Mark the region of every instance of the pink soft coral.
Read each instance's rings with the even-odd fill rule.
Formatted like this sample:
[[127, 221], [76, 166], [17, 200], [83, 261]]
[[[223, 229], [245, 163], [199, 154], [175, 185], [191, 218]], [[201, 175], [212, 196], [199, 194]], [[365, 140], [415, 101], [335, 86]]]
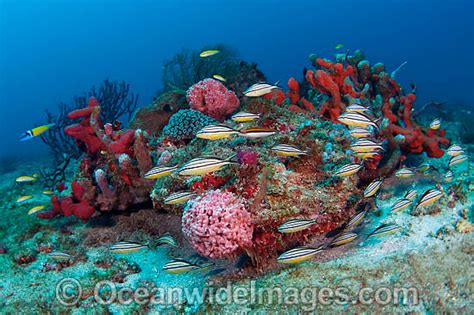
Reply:
[[199, 111], [211, 117], [220, 121], [224, 120], [229, 115], [238, 108], [240, 104], [239, 100], [234, 92], [229, 90], [220, 82], [212, 79], [205, 79], [195, 84], [188, 89], [186, 97], [188, 102], [190, 103], [191, 108]]
[[190, 202], [182, 218], [182, 230], [193, 248], [201, 255], [211, 258], [223, 258], [235, 256], [242, 248], [250, 245], [253, 233], [253, 227], [250, 214], [241, 200], [231, 193], [218, 190], [210, 190], [202, 196]]

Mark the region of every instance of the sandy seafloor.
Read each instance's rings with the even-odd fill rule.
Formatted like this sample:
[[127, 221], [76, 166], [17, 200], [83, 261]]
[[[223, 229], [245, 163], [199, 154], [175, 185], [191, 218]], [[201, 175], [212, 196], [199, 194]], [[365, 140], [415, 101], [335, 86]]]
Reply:
[[[307, 286], [305, 298], [295, 298], [290, 291], [286, 292], [281, 300], [236, 300], [229, 302], [226, 291], [221, 290], [219, 301], [214, 294], [214, 302], [192, 303], [171, 298], [164, 303], [141, 305], [133, 302], [127, 305], [117, 304], [101, 305], [93, 299], [94, 285], [101, 280], [111, 280], [111, 274], [126, 274], [116, 288], [159, 287], [163, 288], [178, 287], [201, 289], [205, 287], [217, 289], [228, 285], [222, 282], [213, 283], [204, 272], [175, 275], [166, 274], [160, 269], [169, 260], [168, 249], [161, 248], [125, 255], [115, 255], [112, 265], [97, 266], [96, 262], [110, 256], [104, 246], [81, 246], [81, 235], [88, 226], [73, 218], [43, 220], [27, 215], [28, 209], [37, 204], [48, 204], [49, 197], [41, 194], [41, 188], [34, 186], [20, 186], [14, 183], [16, 176], [35, 173], [44, 161], [23, 164], [14, 171], [0, 176], [0, 191], [3, 203], [0, 225], [0, 244], [7, 249], [7, 254], [0, 254], [0, 312], [46, 313], [53, 312], [77, 313], [110, 312], [116, 314], [135, 312], [156, 312], [161, 311], [185, 313], [197, 312], [228, 313], [294, 313], [298, 311], [310, 311], [323, 312], [346, 311], [353, 313], [364, 311], [403, 312], [413, 311], [426, 312], [439, 312], [444, 311], [470, 313], [474, 311], [473, 300], [474, 268], [473, 264], [474, 244], [471, 224], [473, 208], [472, 187], [465, 187], [469, 197], [464, 204], [458, 202], [454, 208], [449, 208], [446, 200], [442, 199], [433, 214], [414, 216], [405, 212], [393, 214], [388, 209], [397, 199], [402, 197], [409, 184], [394, 184], [382, 189], [381, 195], [386, 191], [395, 191], [382, 199], [377, 200], [379, 211], [368, 214], [362, 231], [365, 235], [381, 223], [395, 223], [404, 227], [402, 232], [380, 238], [348, 245], [323, 253], [314, 260], [293, 266], [272, 269], [258, 276], [238, 279], [232, 283], [235, 293], [235, 288], [275, 288], [301, 290]], [[357, 299], [358, 290], [363, 287], [388, 291], [397, 288], [416, 288], [419, 300], [416, 304], [399, 296], [396, 304], [391, 297], [388, 303], [363, 303]], [[57, 244], [69, 244], [69, 252], [81, 253], [79, 258], [73, 265], [59, 270], [45, 271], [45, 265], [54, 264], [46, 253], [37, 252], [39, 244], [49, 244], [56, 250], [60, 250]], [[57, 300], [56, 285], [65, 278], [73, 278], [79, 281], [83, 288], [81, 300], [72, 306], [64, 306]], [[324, 288], [335, 290], [342, 287], [349, 290], [350, 302], [338, 303], [333, 299], [315, 300], [317, 290]], [[472, 175], [473, 164], [461, 165], [452, 183], [463, 182]], [[30, 264], [18, 265], [14, 260], [24, 253], [36, 255], [36, 260]], [[15, 201], [19, 196], [32, 191], [36, 192], [33, 199], [18, 206]], [[433, 187], [433, 183], [420, 181], [416, 187], [419, 192]], [[69, 288], [65, 293], [74, 296], [77, 290]], [[141, 269], [139, 273], [131, 273], [134, 264]], [[435, 163], [446, 163], [447, 156]], [[61, 233], [64, 226], [68, 226], [68, 233]]]

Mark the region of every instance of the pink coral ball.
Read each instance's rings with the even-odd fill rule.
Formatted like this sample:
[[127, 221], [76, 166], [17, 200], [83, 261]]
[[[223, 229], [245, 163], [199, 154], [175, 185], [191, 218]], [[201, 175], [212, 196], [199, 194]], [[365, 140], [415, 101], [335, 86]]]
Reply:
[[237, 254], [242, 248], [251, 244], [253, 232], [253, 225], [251, 221], [251, 215], [247, 210], [243, 202], [232, 193], [218, 190], [211, 190], [194, 200], [189, 202], [187, 208], [182, 217], [182, 228], [183, 232], [193, 248], [201, 255], [211, 258], [223, 258], [232, 257]]
[[205, 79], [195, 84], [188, 89], [186, 97], [189, 103], [191, 108], [199, 111], [217, 120], [222, 121], [239, 107], [240, 102], [235, 93], [227, 89], [223, 84], [216, 80], [210, 79]]

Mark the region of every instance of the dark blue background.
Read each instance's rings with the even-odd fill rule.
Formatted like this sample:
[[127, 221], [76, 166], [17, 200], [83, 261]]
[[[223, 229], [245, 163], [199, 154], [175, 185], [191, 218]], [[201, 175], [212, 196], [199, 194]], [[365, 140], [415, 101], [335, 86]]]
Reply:
[[38, 139], [23, 143], [16, 142], [18, 134], [43, 121], [45, 108], [54, 109], [59, 101], [66, 101], [107, 77], [129, 81], [133, 90], [140, 94], [140, 105], [147, 105], [160, 85], [162, 61], [171, 57], [183, 47], [196, 49], [204, 45], [222, 43], [236, 47], [244, 59], [258, 62], [271, 82], [281, 79], [284, 83], [291, 76], [300, 76], [303, 67], [308, 65], [307, 57], [309, 53], [332, 57], [335, 45], [339, 43], [350, 49], [361, 48], [372, 63], [381, 61], [391, 70], [404, 61], [409, 62], [397, 77], [403, 83], [416, 82], [419, 88], [419, 105], [430, 99], [445, 100], [464, 106], [474, 103], [473, 55], [473, 0], [419, 0], [352, 1], [294, 0], [221, 0], [113, 1], [101, 0], [77, 1], [29, 0], [0, 0], [0, 110], [2, 135], [0, 139], [0, 152], [35, 152], [45, 148]]

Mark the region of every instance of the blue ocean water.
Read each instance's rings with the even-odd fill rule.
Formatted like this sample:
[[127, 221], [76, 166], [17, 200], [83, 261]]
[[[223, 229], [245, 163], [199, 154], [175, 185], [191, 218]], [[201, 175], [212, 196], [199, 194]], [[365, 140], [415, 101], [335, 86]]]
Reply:
[[227, 1], [207, 0], [194, 1], [188, 0], [137, 1], [127, 0], [68, 1], [52, 0], [1, 0], [0, 5], [0, 124], [3, 135], [0, 139], [0, 152], [27, 154], [46, 151], [45, 146], [38, 140], [18, 144], [17, 135], [37, 124], [43, 124], [45, 108], [54, 111], [57, 103], [70, 101], [72, 97], [98, 84], [106, 77], [129, 82], [133, 91], [140, 95], [139, 105], [149, 104], [155, 92], [161, 88], [161, 70], [163, 61], [171, 57], [182, 48], [197, 49], [205, 45], [223, 43], [236, 48], [243, 59], [257, 62], [271, 82], [281, 79], [283, 83], [291, 76], [301, 76], [303, 67], [309, 65], [307, 56], [312, 52], [325, 57], [334, 54], [334, 46], [339, 43], [352, 50], [361, 48], [371, 61], [383, 61], [390, 70], [407, 60], [407, 64], [397, 79], [406, 86], [410, 81], [418, 85], [418, 106], [429, 100], [444, 100], [462, 107], [474, 103], [474, 97], [472, 93], [474, 64], [472, 56], [474, 51], [473, 0], [444, 0], [335, 1], [231, 0]]

